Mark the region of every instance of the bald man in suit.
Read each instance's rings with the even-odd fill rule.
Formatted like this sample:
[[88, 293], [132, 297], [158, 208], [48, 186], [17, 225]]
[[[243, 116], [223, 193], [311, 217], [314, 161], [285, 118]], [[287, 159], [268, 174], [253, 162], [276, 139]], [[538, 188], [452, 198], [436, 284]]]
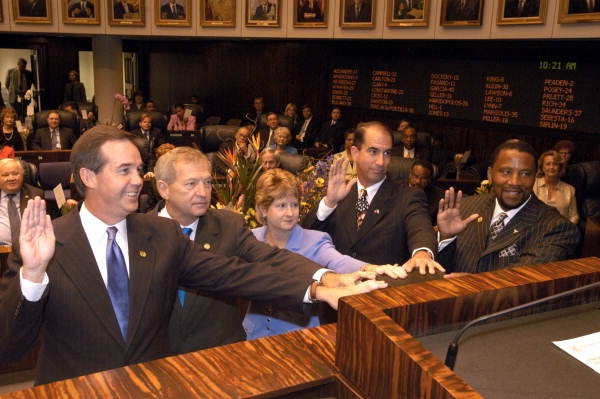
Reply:
[[502, 268], [551, 262], [567, 259], [573, 256], [580, 237], [577, 227], [559, 214], [555, 208], [550, 207], [538, 200], [532, 192], [536, 173], [536, 153], [530, 145], [520, 140], [509, 140], [497, 147], [492, 156], [491, 165], [488, 169], [488, 178], [492, 184], [492, 193], [468, 197], [463, 199], [460, 193], [455, 196], [453, 189], [447, 190], [440, 206], [437, 221], [441, 241], [439, 251], [440, 261], [448, 271], [453, 272], [451, 276], [497, 270]]

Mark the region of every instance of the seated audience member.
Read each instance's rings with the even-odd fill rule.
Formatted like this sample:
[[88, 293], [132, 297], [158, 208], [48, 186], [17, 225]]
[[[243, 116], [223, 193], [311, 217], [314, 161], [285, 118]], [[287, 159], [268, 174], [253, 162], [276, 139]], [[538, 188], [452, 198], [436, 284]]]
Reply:
[[158, 147], [166, 142], [166, 138], [163, 134], [160, 129], [152, 127], [152, 118], [150, 114], [142, 113], [138, 122], [138, 128], [129, 132], [142, 139], [142, 147], [143, 151], [142, 156], [144, 160], [144, 173], [152, 172], [156, 161], [155, 155], [155, 151]]
[[299, 154], [296, 148], [288, 144], [291, 142], [292, 137], [290, 131], [287, 127], [281, 126], [275, 130], [274, 144], [273, 144], [268, 147], [275, 150], [278, 152], [286, 152], [292, 154]]
[[176, 130], [182, 130], [193, 131], [195, 128], [196, 119], [194, 115], [185, 116], [185, 109], [183, 104], [176, 104], [174, 107], [174, 112], [171, 116], [167, 126], [167, 130], [171, 131]]
[[266, 171], [266, 170], [278, 168], [280, 167], [280, 158], [278, 153], [276, 150], [269, 148], [265, 148], [260, 154], [261, 166], [262, 170]]
[[402, 144], [398, 150], [394, 150], [396, 154], [404, 158], [419, 159], [424, 159], [428, 160], [430, 156], [429, 151], [426, 147], [417, 144], [417, 131], [411, 126], [407, 126], [401, 133], [401, 140]]
[[256, 151], [254, 147], [250, 142], [251, 134], [251, 126], [242, 126], [237, 129], [235, 135], [234, 140], [229, 139], [223, 142], [220, 147], [220, 150], [228, 149], [238, 156], [246, 159], [247, 160], [255, 160], [257, 156]]
[[413, 164], [412, 164], [408, 178], [408, 186], [422, 189], [425, 193], [428, 203], [428, 208], [432, 223], [436, 223], [437, 212], [439, 208], [439, 203], [440, 199], [444, 198], [444, 190], [436, 186], [432, 183], [434, 176], [434, 170], [433, 166], [429, 161], [416, 159]]
[[137, 112], [144, 111], [146, 108], [146, 104], [144, 101], [144, 95], [142, 91], [135, 91], [133, 94], [133, 98], [131, 102], [130, 103], [131, 111], [129, 112]]
[[445, 198], [441, 201], [437, 219], [437, 225], [440, 236], [439, 260], [449, 272], [455, 272], [449, 276], [498, 270], [502, 268], [551, 262], [567, 259], [573, 256], [580, 238], [577, 227], [561, 216], [556, 209], [541, 202], [532, 192], [535, 183], [536, 161], [535, 150], [527, 143], [520, 140], [508, 140], [497, 147], [491, 156], [491, 165], [488, 169], [488, 178], [492, 185], [492, 193], [463, 198], [460, 191], [455, 195], [453, 188], [445, 192]]
[[95, 126], [97, 122], [95, 112], [90, 110], [91, 111], [87, 111], [87, 119], [83, 119], [83, 128], [82, 133], [90, 129]]
[[27, 205], [27, 201], [34, 198], [36, 196], [43, 197], [43, 191], [39, 188], [24, 183], [24, 171], [21, 163], [17, 160], [10, 158], [0, 160], [0, 190], [1, 194], [0, 201], [0, 244], [7, 245], [11, 245], [18, 240], [20, 225], [20, 218]]
[[160, 112], [158, 109], [154, 100], [148, 100], [145, 105], [145, 111], [148, 112]]
[[313, 147], [318, 134], [319, 125], [312, 113], [312, 108], [308, 105], [304, 105], [302, 108], [303, 120], [298, 133], [295, 138], [294, 146], [299, 149], [307, 149]]
[[[238, 257], [242, 260], [250, 262], [263, 262], [272, 266], [284, 273], [295, 274], [307, 265], [315, 265], [309, 260], [289, 252], [276, 249], [256, 240], [246, 225], [242, 216], [231, 211], [211, 209], [210, 204], [212, 183], [210, 162], [200, 151], [187, 147], [178, 147], [159, 158], [155, 170], [158, 191], [165, 202], [159, 203], [154, 212], [163, 217], [175, 220], [193, 242], [207, 254], [215, 254]], [[169, 336], [172, 350], [176, 353], [183, 353], [238, 341], [246, 339], [242, 324], [242, 314], [231, 297], [190, 290], [180, 290], [179, 298], [175, 298], [169, 329]]]
[[279, 127], [279, 117], [277, 113], [273, 112], [269, 112], [266, 117], [267, 125], [259, 129], [260, 135], [260, 144], [261, 148], [268, 148], [275, 144], [275, 137], [276, 131]]
[[302, 227], [316, 229], [329, 233], [337, 250], [344, 254], [375, 264], [401, 264], [410, 271], [417, 266], [422, 274], [427, 271], [432, 274], [443, 269], [434, 259], [437, 247], [436, 236], [428, 214], [425, 194], [420, 190], [404, 187], [391, 181], [387, 173], [391, 157], [393, 137], [389, 128], [380, 122], [368, 122], [360, 125], [355, 131], [355, 142], [351, 149], [352, 156], [357, 172], [357, 180], [346, 181], [347, 160], [337, 159], [330, 168], [326, 195], [319, 203], [302, 221]]
[[17, 128], [16, 122], [18, 117], [17, 112], [12, 107], [4, 107], [0, 113], [0, 121], [2, 124], [2, 130], [3, 134], [0, 140], [0, 146], [3, 147], [7, 146], [12, 147], [14, 151], [22, 151], [26, 149], [22, 138]]
[[261, 128], [265, 126], [262, 120], [262, 115], [264, 114], [264, 110], [265, 106], [263, 97], [255, 97], [253, 100], [253, 109], [242, 117], [243, 124], [251, 123], [255, 127], [255, 131], [260, 131]]
[[[371, 280], [356, 284], [363, 277], [374, 277], [373, 273], [337, 274], [297, 255], [268, 248], [274, 259], [266, 263], [249, 263], [238, 257], [228, 257], [206, 250], [212, 247], [208, 240], [221, 238], [209, 232], [206, 244], [196, 245], [181, 231], [180, 224], [163, 217], [135, 213], [143, 181], [139, 173], [143, 162], [133, 136], [113, 126], [98, 125], [79, 139], [71, 155], [75, 184], [84, 197], [81, 207], [52, 222], [45, 214], [45, 203], [38, 198], [29, 202], [21, 220], [20, 257], [11, 257], [11, 266], [3, 278], [3, 288], [0, 293], [0, 358], [4, 361], [16, 360], [41, 341], [34, 382], [41, 384], [157, 359], [171, 354], [168, 323], [178, 294], [178, 286], [193, 290], [203, 290], [226, 296], [276, 302], [283, 307], [299, 309], [315, 300], [324, 300], [336, 309], [340, 296], [357, 294], [385, 287], [385, 283]], [[173, 188], [195, 199], [184, 203], [202, 213], [208, 208], [211, 184], [209, 163], [205, 161], [195, 165], [202, 175], [189, 183], [179, 174]], [[235, 232], [229, 222], [221, 229], [235, 241], [244, 232], [251, 236], [238, 215], [230, 214], [239, 220], [240, 230]], [[167, 207], [167, 213], [172, 216], [177, 213]], [[237, 251], [240, 247], [237, 243], [232, 246]]]
[[346, 126], [342, 119], [342, 112], [340, 107], [334, 107], [331, 112], [331, 117], [327, 120], [323, 122], [319, 131], [315, 145], [316, 148], [324, 147], [329, 151], [341, 151], [344, 143], [344, 133], [346, 130]]
[[350, 181], [352, 179], [357, 177], [356, 166], [352, 158], [351, 148], [354, 144], [354, 140], [355, 136], [354, 129], [349, 129], [344, 133], [345, 141], [344, 147], [345, 147], [344, 151], [334, 154], [334, 161], [341, 158], [348, 161], [345, 178], [346, 182]]
[[31, 141], [31, 150], [67, 150], [72, 148], [76, 140], [73, 130], [69, 128], [60, 126], [60, 116], [58, 111], [49, 111], [47, 119], [47, 123], [48, 127], [38, 128], [35, 132]]
[[[273, 169], [262, 174], [257, 181], [256, 200], [257, 219], [264, 226], [251, 230], [255, 237], [273, 247], [285, 249], [298, 254], [339, 273], [348, 273], [359, 270], [370, 271], [380, 274], [386, 274], [393, 278], [403, 278], [407, 275], [404, 269], [396, 265], [376, 266], [340, 253], [335, 248], [329, 235], [320, 231], [304, 229], [298, 225], [299, 211], [299, 182], [293, 174], [281, 169]], [[252, 302], [244, 320], [244, 327], [249, 340], [320, 325], [318, 307], [314, 307], [310, 313], [300, 312], [279, 311], [273, 308], [273, 304]]]
[[560, 180], [561, 173], [563, 162], [561, 155], [553, 150], [543, 152], [538, 161], [537, 177], [533, 189], [534, 194], [544, 203], [557, 209], [559, 213], [573, 223], [577, 225], [579, 218], [574, 187]]
[[290, 126], [289, 124], [290, 131], [293, 137], [295, 137], [299, 131], [301, 126], [301, 121], [299, 117], [298, 112], [297, 106], [293, 103], [288, 103], [285, 108], [284, 115], [290, 118]]
[[79, 81], [79, 73], [75, 70], [70, 70], [68, 73], [68, 81], [65, 85], [65, 87], [63, 99], [63, 103], [73, 101], [79, 104], [87, 103], [87, 98], [85, 88], [83, 83]]
[[554, 150], [558, 152], [562, 159], [562, 165], [560, 177], [568, 180], [568, 166], [574, 162], [573, 158], [575, 150], [575, 144], [570, 140], [559, 140], [554, 146]]

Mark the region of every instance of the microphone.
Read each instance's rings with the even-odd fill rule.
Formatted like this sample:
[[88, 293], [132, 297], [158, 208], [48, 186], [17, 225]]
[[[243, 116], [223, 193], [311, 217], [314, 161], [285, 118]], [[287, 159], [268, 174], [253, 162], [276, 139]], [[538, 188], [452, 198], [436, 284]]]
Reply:
[[461, 328], [454, 338], [449, 344], [445, 361], [446, 366], [453, 370], [454, 368], [459, 347], [459, 341], [463, 334], [472, 327], [487, 321], [521, 310], [558, 299], [590, 289], [600, 287], [600, 281], [589, 284], [553, 295], [529, 302], [512, 307], [493, 313], [482, 316], [471, 321]]

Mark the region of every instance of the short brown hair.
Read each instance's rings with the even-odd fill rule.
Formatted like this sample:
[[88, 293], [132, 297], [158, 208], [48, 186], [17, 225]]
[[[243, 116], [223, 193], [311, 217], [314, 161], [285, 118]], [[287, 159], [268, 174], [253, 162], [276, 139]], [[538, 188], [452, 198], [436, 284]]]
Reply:
[[[298, 198], [299, 196], [298, 180], [291, 172], [277, 168], [265, 171], [259, 178], [256, 185], [255, 201], [257, 210], [261, 207], [266, 209], [276, 200], [291, 194]], [[257, 219], [262, 225], [265, 222], [261, 212], [259, 210], [256, 214]]]

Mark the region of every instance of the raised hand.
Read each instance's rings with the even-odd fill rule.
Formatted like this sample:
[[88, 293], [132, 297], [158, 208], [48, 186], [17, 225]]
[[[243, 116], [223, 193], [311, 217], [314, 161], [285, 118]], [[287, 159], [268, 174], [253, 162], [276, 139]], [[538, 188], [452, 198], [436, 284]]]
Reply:
[[45, 202], [36, 196], [34, 200], [29, 200], [27, 206], [22, 216], [19, 239], [20, 254], [23, 264], [22, 269], [24, 278], [31, 281], [41, 283], [43, 279], [48, 263], [54, 254], [55, 246], [55, 238], [50, 216], [46, 214], [46, 209]]
[[348, 159], [338, 158], [332, 164], [329, 171], [327, 193], [324, 198], [325, 204], [331, 208], [335, 207], [337, 203], [346, 197], [356, 180], [356, 178], [351, 179], [347, 184], [345, 180], [345, 176], [349, 161]]
[[467, 225], [479, 217], [479, 214], [473, 214], [464, 219], [461, 218], [460, 209], [460, 205], [462, 198], [462, 191], [459, 191], [455, 196], [454, 188], [452, 187], [445, 191], [444, 199], [443, 197], [439, 203], [439, 208], [437, 216], [437, 226], [440, 233], [440, 238], [441, 240], [453, 237], [461, 233], [466, 229]]

